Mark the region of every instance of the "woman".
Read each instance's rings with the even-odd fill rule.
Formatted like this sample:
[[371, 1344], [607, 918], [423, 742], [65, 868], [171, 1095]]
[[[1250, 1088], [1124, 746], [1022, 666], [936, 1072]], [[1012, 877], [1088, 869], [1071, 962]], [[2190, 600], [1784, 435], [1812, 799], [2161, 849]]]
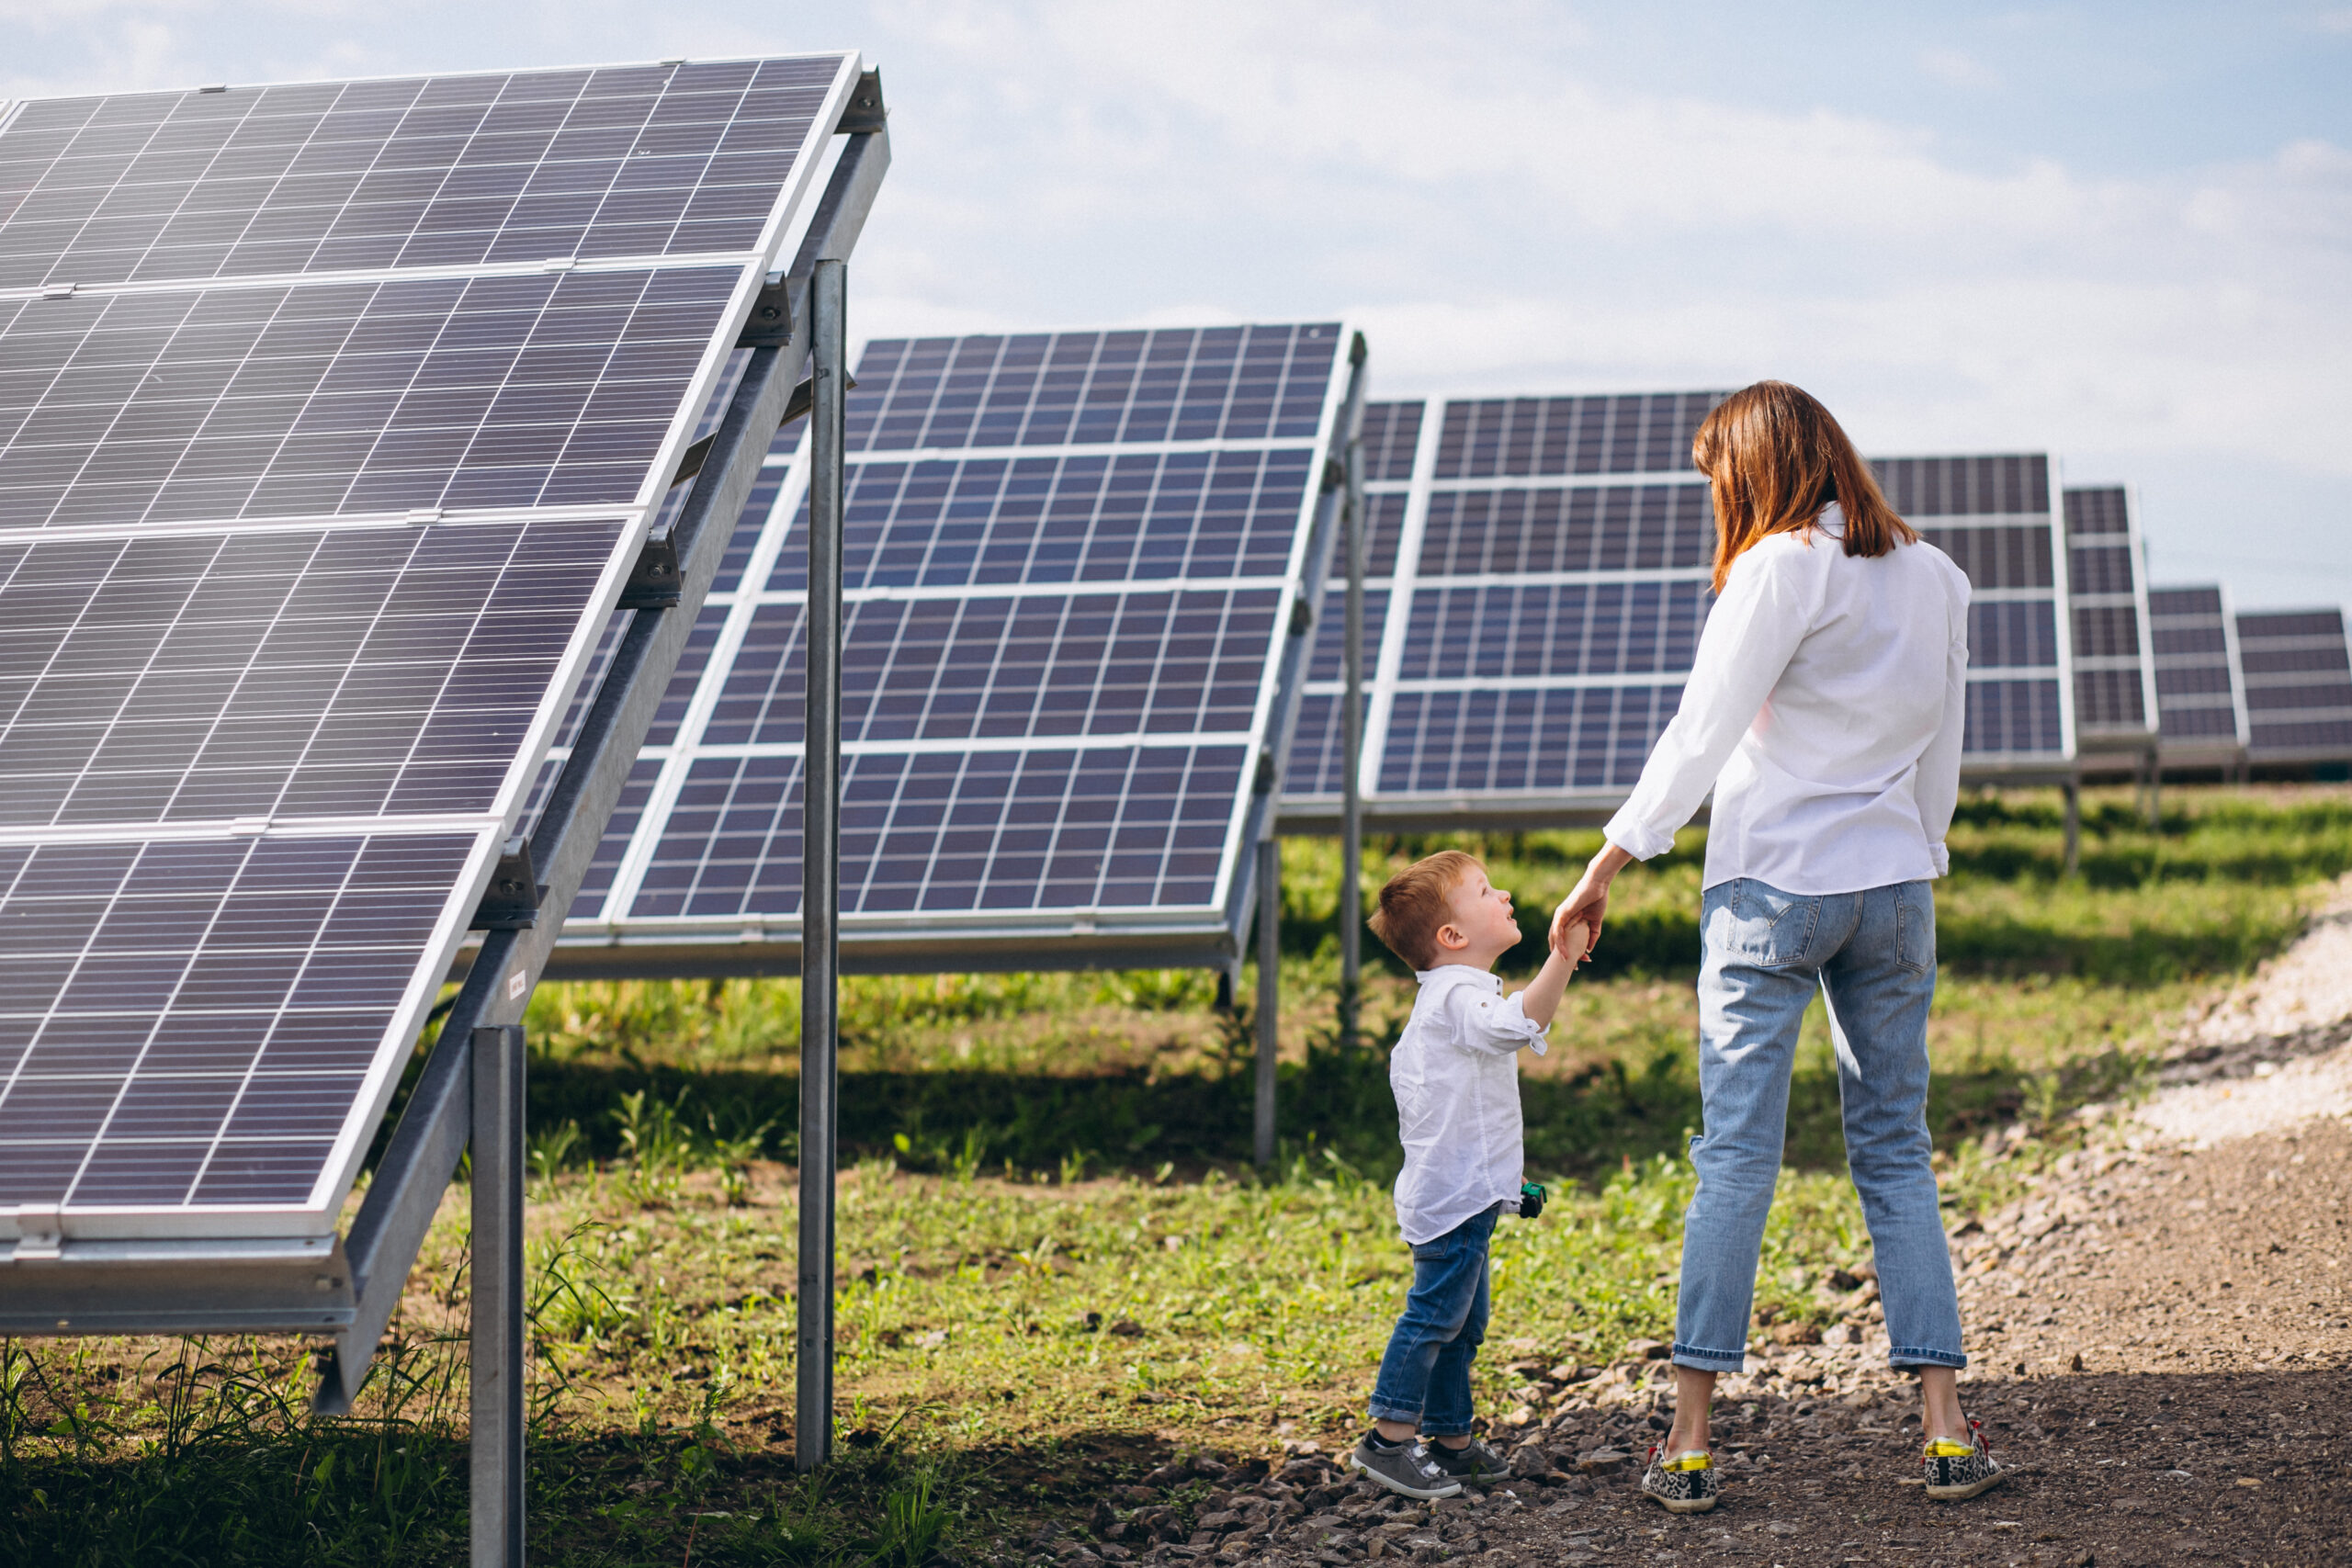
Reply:
[[1817, 986], [1826, 998], [1834, 1033], [1849, 1159], [1872, 1238], [1893, 1365], [1919, 1370], [1928, 1496], [1973, 1497], [2002, 1479], [1956, 1396], [1956, 1371], [1967, 1364], [1924, 1111], [1929, 1076], [1925, 1031], [1936, 979], [1932, 879], [1948, 870], [1944, 839], [1956, 802], [1965, 702], [1967, 580], [1890, 509], [1866, 464], [1826, 409], [1795, 386], [1767, 380], [1733, 394], [1709, 414], [1694, 439], [1693, 460], [1711, 480], [1717, 534], [1712, 611], [1679, 707], [1582, 878], [1555, 916], [1553, 944], [1577, 920], [1600, 932], [1612, 879], [1628, 863], [1662, 853], [1713, 789], [1702, 908], [1701, 1069], [1704, 1133], [1690, 1143], [1700, 1184], [1687, 1214], [1676, 1337], [1677, 1410], [1667, 1441], [1653, 1452], [1643, 1487], [1677, 1513], [1713, 1506], [1708, 1408], [1718, 1372], [1742, 1370], [1761, 1235], [1782, 1156], [1788, 1089], [1801, 1020]]

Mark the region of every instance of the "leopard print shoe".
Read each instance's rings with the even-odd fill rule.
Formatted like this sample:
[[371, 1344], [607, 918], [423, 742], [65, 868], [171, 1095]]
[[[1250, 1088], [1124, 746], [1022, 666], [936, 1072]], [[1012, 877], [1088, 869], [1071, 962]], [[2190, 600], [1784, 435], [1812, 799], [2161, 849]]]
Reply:
[[1964, 1444], [1948, 1439], [1938, 1439], [1926, 1445], [1921, 1455], [1928, 1498], [1939, 1500], [1962, 1500], [1977, 1496], [2005, 1480], [2007, 1472], [1992, 1459], [1981, 1423], [1969, 1421], [1970, 1441]]
[[1641, 1484], [1643, 1492], [1658, 1501], [1667, 1510], [1679, 1514], [1711, 1511], [1719, 1498], [1717, 1480], [1709, 1452], [1697, 1450], [1668, 1460], [1662, 1445], [1652, 1447]]

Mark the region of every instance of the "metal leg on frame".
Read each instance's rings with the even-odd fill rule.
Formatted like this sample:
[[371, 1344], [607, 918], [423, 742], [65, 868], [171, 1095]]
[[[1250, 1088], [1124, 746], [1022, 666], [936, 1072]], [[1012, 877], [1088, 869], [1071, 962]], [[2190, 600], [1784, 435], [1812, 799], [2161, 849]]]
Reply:
[[1272, 1166], [1276, 1149], [1276, 1076], [1279, 1032], [1279, 925], [1281, 908], [1281, 852], [1279, 840], [1269, 838], [1259, 845], [1258, 964], [1254, 1116], [1254, 1159], [1261, 1168]]
[[525, 1047], [521, 1025], [475, 1028], [471, 1035], [471, 1178], [470, 1561], [473, 1568], [523, 1568], [525, 1520], [524, 1150], [525, 1141]]
[[2078, 874], [2081, 831], [2080, 790], [2078, 782], [2072, 781], [2061, 785], [2064, 811], [2064, 874], [2071, 877]]
[[1359, 434], [1346, 448], [1342, 538], [1346, 577], [1343, 655], [1342, 734], [1342, 869], [1339, 900], [1341, 970], [1338, 1023], [1340, 1050], [1351, 1050], [1358, 1042], [1361, 1003], [1362, 863], [1363, 646], [1364, 627], [1364, 537], [1362, 441]]
[[804, 884], [802, 908], [802, 1015], [796, 1377], [795, 1463], [798, 1472], [811, 1472], [829, 1461], [831, 1446], [838, 1096], [837, 1074], [840, 742], [845, 337], [845, 265], [823, 259], [815, 265], [811, 294], [812, 457], [809, 508], [804, 796]]

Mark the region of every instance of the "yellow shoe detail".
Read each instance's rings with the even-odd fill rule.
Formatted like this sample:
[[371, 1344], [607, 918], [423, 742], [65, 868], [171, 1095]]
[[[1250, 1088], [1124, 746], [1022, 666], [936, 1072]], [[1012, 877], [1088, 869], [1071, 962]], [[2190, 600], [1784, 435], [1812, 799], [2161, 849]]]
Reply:
[[1928, 1459], [1951, 1458], [1962, 1458], [1973, 1455], [1976, 1451], [1973, 1444], [1956, 1442], [1947, 1439], [1939, 1439], [1926, 1446], [1923, 1457]]
[[1712, 1468], [1711, 1455], [1703, 1450], [1690, 1453], [1664, 1462], [1662, 1468], [1668, 1472], [1693, 1472], [1705, 1471]]

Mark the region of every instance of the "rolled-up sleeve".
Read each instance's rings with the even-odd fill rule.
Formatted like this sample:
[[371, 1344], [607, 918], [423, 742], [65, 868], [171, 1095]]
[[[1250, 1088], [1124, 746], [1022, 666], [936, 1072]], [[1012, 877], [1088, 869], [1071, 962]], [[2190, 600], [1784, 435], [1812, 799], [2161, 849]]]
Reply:
[[[1707, 619], [1678, 710], [1653, 750], [1629, 798], [1605, 827], [1605, 838], [1638, 860], [1647, 860], [1671, 849], [1676, 832], [1688, 824], [1763, 706], [1808, 629], [1810, 617], [1793, 550], [1769, 540], [1735, 561], [1722, 595]], [[1840, 547], [1833, 538], [1797, 547]]]
[[1506, 1056], [1529, 1047], [1538, 1055], [1546, 1054], [1548, 1026], [1536, 1023], [1525, 1016], [1520, 994], [1504, 996], [1466, 986], [1454, 989], [1446, 1000], [1454, 1043], [1466, 1049]]
[[1964, 581], [1960, 585], [1951, 615], [1951, 631], [1948, 645], [1945, 707], [1941, 726], [1918, 761], [1915, 795], [1937, 876], [1949, 875], [1950, 863], [1946, 840], [1957, 803], [1966, 715], [1968, 594]]

